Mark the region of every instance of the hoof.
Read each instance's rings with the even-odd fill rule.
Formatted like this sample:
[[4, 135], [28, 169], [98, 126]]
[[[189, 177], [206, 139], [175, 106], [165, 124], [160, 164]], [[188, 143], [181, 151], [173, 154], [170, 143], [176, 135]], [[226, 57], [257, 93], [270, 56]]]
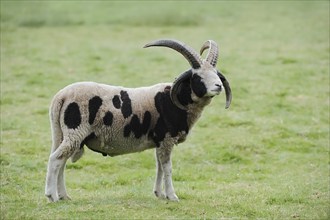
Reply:
[[171, 194], [173, 195], [167, 195], [166, 198], [167, 199], [171, 201], [179, 202], [179, 199], [176, 194]]
[[47, 197], [49, 202], [57, 202], [59, 200], [57, 196], [47, 195], [45, 196]]
[[164, 193], [158, 191], [154, 191], [154, 193], [156, 197], [161, 199], [165, 199], [166, 197]]
[[71, 198], [67, 195], [63, 196], [61, 196], [60, 195], [59, 200], [71, 200]]

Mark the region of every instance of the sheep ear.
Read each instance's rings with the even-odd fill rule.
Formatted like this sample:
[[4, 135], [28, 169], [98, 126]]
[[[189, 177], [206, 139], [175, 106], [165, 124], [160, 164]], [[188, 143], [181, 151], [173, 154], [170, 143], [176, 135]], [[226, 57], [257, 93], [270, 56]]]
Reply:
[[181, 88], [181, 84], [186, 81], [190, 79], [192, 75], [192, 71], [191, 69], [185, 72], [180, 75], [179, 76], [174, 82], [171, 89], [170, 94], [171, 99], [174, 104], [179, 108], [183, 110], [187, 110], [187, 107], [181, 104], [181, 103], [178, 98], [178, 93], [180, 92]]
[[222, 82], [225, 89], [226, 97], [226, 105], [225, 107], [226, 109], [229, 108], [230, 105], [232, 100], [232, 96], [231, 89], [229, 83], [226, 78], [225, 78], [223, 74], [221, 74], [218, 70], [217, 74]]

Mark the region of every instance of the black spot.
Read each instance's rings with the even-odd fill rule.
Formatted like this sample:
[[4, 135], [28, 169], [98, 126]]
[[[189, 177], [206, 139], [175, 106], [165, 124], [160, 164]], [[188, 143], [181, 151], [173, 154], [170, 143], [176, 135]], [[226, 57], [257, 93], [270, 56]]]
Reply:
[[81, 149], [88, 141], [93, 139], [97, 137], [96, 136], [94, 132], [89, 135], [81, 142], [80, 147]]
[[124, 137], [129, 137], [131, 130], [130, 124], [127, 124], [124, 128]]
[[75, 102], [71, 102], [67, 107], [64, 113], [64, 122], [67, 127], [71, 129], [74, 129], [78, 127], [81, 123], [81, 116], [78, 104]]
[[101, 152], [97, 150], [91, 148], [89, 149], [95, 152], [100, 153], [104, 156], [107, 156], [107, 154], [103, 152]]
[[109, 111], [107, 112], [106, 113], [104, 117], [103, 116], [103, 121], [106, 126], [111, 126], [113, 121], [113, 114]]
[[160, 146], [160, 142], [164, 140], [166, 133], [169, 132], [172, 137], [177, 136], [179, 132], [184, 131], [187, 133], [189, 132], [187, 121], [187, 111], [180, 109], [172, 103], [169, 92], [159, 92], [155, 97], [155, 102], [156, 108], [160, 115], [158, 119], [154, 129], [153, 128], [153, 133], [149, 132], [149, 137], [151, 136], [158, 148]]
[[141, 124], [140, 121], [137, 115], [134, 114], [132, 118], [130, 123], [124, 127], [124, 137], [128, 137], [132, 131], [135, 137], [135, 138], [139, 138], [147, 134], [150, 126], [151, 120], [151, 113], [148, 111], [147, 110], [144, 114], [143, 121]]
[[133, 116], [129, 124], [124, 127], [124, 137], [128, 137], [133, 130], [135, 130], [137, 135], [134, 136], [139, 136], [135, 138], [138, 138], [140, 136], [139, 131], [137, 131], [138, 126], [139, 128], [140, 123], [139, 119], [137, 115], [133, 115]]
[[171, 90], [171, 86], [167, 86], [164, 88], [164, 92], [167, 92]]
[[123, 102], [121, 107], [121, 111], [124, 117], [124, 118], [128, 118], [132, 113], [131, 99], [129, 97], [128, 93], [125, 91], [121, 91], [120, 93], [122, 102]]
[[118, 95], [115, 95], [112, 100], [113, 104], [115, 108], [120, 109], [121, 107], [121, 103], [120, 99]]
[[193, 91], [197, 96], [201, 98], [202, 97], [207, 93], [207, 90], [205, 85], [202, 81], [202, 79], [199, 75], [195, 74], [194, 74], [191, 80], [191, 86]]
[[154, 133], [153, 129], [150, 129], [149, 134], [148, 132], [148, 137], [149, 139], [153, 139]]
[[[89, 135], [81, 142], [80, 147], [81, 148], [85, 145], [86, 145], [89, 140], [92, 140], [97, 138], [94, 132]], [[91, 148], [88, 148], [95, 152], [100, 153], [104, 156], [107, 156], [107, 154], [103, 152], [101, 152], [97, 150], [95, 150]]]
[[143, 134], [147, 134], [149, 128], [151, 123], [151, 113], [148, 111], [146, 111], [144, 115], [144, 119], [142, 124], [142, 128], [141, 129]]
[[89, 124], [93, 124], [94, 121], [97, 113], [99, 109], [102, 104], [102, 99], [98, 96], [96, 96], [92, 98], [89, 101], [89, 107], [88, 105], [89, 111]]

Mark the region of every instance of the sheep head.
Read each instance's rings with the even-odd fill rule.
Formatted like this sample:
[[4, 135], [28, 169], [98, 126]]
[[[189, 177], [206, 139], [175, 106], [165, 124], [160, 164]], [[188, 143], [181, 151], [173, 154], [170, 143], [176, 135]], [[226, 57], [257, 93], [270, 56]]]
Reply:
[[183, 73], [175, 80], [171, 89], [171, 97], [172, 101], [175, 105], [181, 109], [186, 110], [187, 106], [180, 101], [178, 97], [178, 91], [180, 91], [183, 84], [187, 84], [188, 81], [193, 94], [191, 99], [196, 102], [201, 99], [208, 99], [212, 98], [217, 95], [219, 95], [223, 87], [224, 87], [226, 95], [226, 107], [227, 109], [230, 105], [232, 97], [229, 83], [226, 79], [221, 72], [216, 69], [216, 66], [218, 58], [218, 46], [213, 40], [209, 40], [205, 42], [201, 48], [200, 52], [201, 56], [206, 49], [209, 49], [208, 53], [205, 59], [203, 59], [190, 47], [179, 41], [175, 40], [165, 39], [161, 39], [163, 40], [158, 40], [145, 45], [144, 48], [156, 46], [168, 47], [175, 50], [184, 56], [190, 64], [192, 68], [187, 71]]

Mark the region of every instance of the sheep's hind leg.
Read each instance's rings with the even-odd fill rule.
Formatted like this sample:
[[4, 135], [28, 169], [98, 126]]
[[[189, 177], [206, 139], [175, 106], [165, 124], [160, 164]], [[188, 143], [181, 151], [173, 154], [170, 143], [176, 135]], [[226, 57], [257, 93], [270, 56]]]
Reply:
[[71, 199], [67, 194], [65, 185], [64, 172], [66, 161], [65, 161], [60, 168], [58, 178], [57, 185], [57, 189], [59, 200], [69, 200]]
[[57, 148], [55, 152], [51, 153], [49, 159], [47, 173], [46, 182], [45, 193], [48, 198], [50, 202], [55, 202], [59, 200], [59, 199], [68, 198], [67, 194], [66, 196], [65, 185], [63, 175], [65, 165], [67, 160], [72, 154], [74, 150], [75, 145], [68, 143], [70, 142], [63, 141], [59, 147]]
[[164, 145], [156, 149], [156, 153], [161, 165], [162, 169], [164, 173], [164, 182], [166, 198], [169, 200], [176, 201], [180, 201], [175, 193], [172, 181], [172, 170], [171, 153], [173, 146], [164, 146]]

